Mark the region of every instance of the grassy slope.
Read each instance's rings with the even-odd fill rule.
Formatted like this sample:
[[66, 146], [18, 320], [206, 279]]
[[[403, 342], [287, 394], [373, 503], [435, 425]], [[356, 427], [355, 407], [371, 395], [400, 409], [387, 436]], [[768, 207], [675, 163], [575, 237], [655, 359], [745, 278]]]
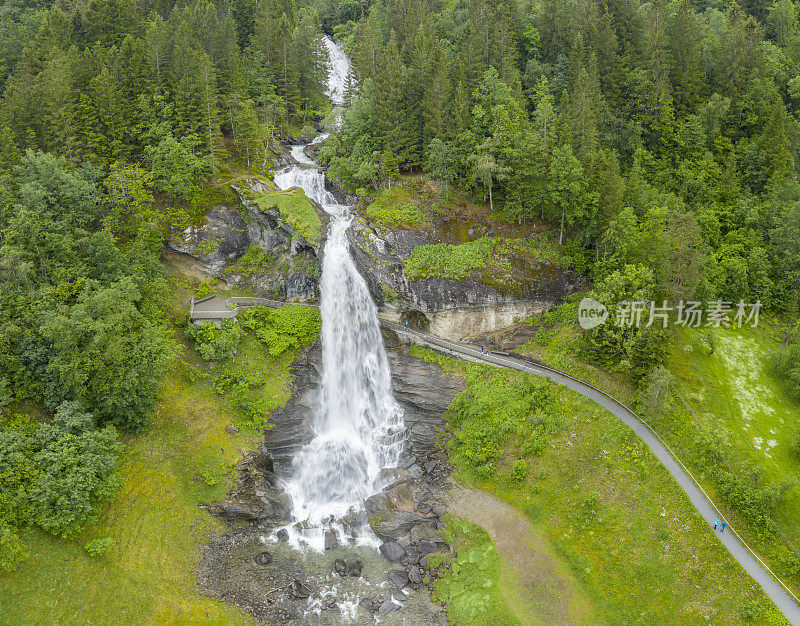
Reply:
[[[717, 348], [712, 356], [699, 337], [705, 330], [677, 329], [673, 337], [668, 367], [677, 380], [676, 388], [694, 412], [695, 418], [677, 397], [665, 415], [650, 418], [651, 423], [672, 448], [676, 450], [744, 538], [795, 591], [800, 594], [800, 574], [787, 566], [788, 548], [780, 538], [764, 537], [731, 507], [724, 507], [716, 486], [717, 474], [702, 471], [710, 440], [724, 443], [724, 455], [737, 466], [746, 459], [762, 469], [761, 485], [800, 475], [800, 460], [792, 456], [788, 444], [798, 428], [798, 403], [789, 397], [769, 366], [769, 353], [779, 348], [780, 325], [763, 319], [759, 328], [725, 329], [717, 330]], [[536, 321], [549, 325], [518, 350], [592, 383], [632, 406], [635, 390], [624, 373], [604, 371], [578, 359], [575, 352], [579, 336], [568, 309], [562, 318], [541, 316]], [[800, 546], [800, 491], [796, 487], [785, 495], [774, 516], [786, 538]]]
[[[248, 620], [239, 610], [200, 595], [196, 589], [195, 564], [199, 547], [207, 533], [223, 531], [221, 523], [198, 507], [198, 503], [223, 497], [235, 463], [255, 443], [257, 432], [226, 433], [225, 427], [240, 420], [229, 405], [213, 393], [207, 379], [185, 375], [199, 364], [192, 350], [181, 342], [181, 357], [191, 365], [174, 367], [164, 383], [163, 394], [153, 425], [141, 434], [128, 437], [120, 468], [125, 484], [98, 521], [72, 540], [56, 539], [37, 531], [25, 537], [33, 556], [14, 573], [0, 576], [0, 623], [21, 624], [54, 623], [148, 624], [163, 623], [242, 623]], [[244, 341], [237, 360], [243, 366], [259, 372], [269, 381], [262, 391], [277, 404], [287, 401], [289, 356], [273, 362], [254, 341]], [[82, 547], [88, 540], [110, 536], [116, 544], [108, 554], [91, 558]], [[182, 310], [189, 293], [184, 287], [176, 291], [176, 312]], [[211, 480], [202, 480], [197, 473], [201, 472]]]
[[[525, 457], [529, 467], [526, 480], [520, 485], [509, 478], [510, 465], [521, 456], [519, 442], [509, 442], [491, 480], [476, 480], [460, 467], [459, 477], [468, 483], [490, 491], [526, 514], [571, 568], [597, 609], [589, 623], [664, 624], [742, 623], [749, 614], [762, 623], [782, 623], [782, 617], [759, 588], [714, 537], [710, 529], [660, 463], [627, 427], [604, 409], [568, 389], [558, 388], [562, 429], [553, 439], [550, 448], [540, 457]], [[456, 370], [463, 366], [438, 356], [434, 359]]]

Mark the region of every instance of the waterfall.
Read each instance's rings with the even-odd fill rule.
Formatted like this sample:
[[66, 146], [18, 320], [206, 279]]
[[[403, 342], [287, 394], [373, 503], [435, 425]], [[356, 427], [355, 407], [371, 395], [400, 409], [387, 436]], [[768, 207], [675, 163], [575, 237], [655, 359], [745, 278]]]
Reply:
[[[331, 216], [329, 230], [323, 256], [321, 294], [323, 377], [313, 423], [314, 437], [294, 458], [292, 476], [287, 480], [286, 489], [293, 501], [294, 518], [317, 528], [331, 517], [338, 518], [361, 507], [362, 502], [379, 488], [378, 476], [381, 469], [396, 465], [402, 443], [403, 415], [392, 394], [390, 372], [377, 316], [377, 310], [364, 279], [359, 273], [350, 254], [347, 231], [352, 219], [350, 206], [340, 205], [325, 187], [324, 176], [304, 153], [303, 146], [295, 146], [291, 152], [297, 163], [275, 174], [274, 181], [281, 188], [300, 187]], [[325, 38], [331, 61], [328, 85], [331, 99], [335, 104], [341, 101], [349, 63], [341, 49], [330, 38]], [[314, 537], [306, 536], [306, 543], [316, 548], [321, 547], [321, 532]]]

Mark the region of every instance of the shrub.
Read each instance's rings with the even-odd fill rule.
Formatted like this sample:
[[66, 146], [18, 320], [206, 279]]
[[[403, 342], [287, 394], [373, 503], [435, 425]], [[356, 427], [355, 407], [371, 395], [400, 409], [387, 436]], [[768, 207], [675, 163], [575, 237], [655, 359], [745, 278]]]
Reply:
[[13, 571], [18, 563], [25, 559], [29, 556], [21, 540], [12, 527], [0, 519], [0, 571]]
[[204, 237], [197, 245], [192, 252], [196, 256], [204, 256], [217, 251], [220, 246], [220, 241], [221, 240], [209, 237]]
[[241, 339], [242, 332], [235, 320], [227, 319], [221, 322], [220, 329], [211, 322], [205, 322], [198, 324], [189, 324], [185, 330], [186, 335], [195, 342], [196, 348], [204, 360], [215, 360], [225, 358], [232, 354]]
[[84, 546], [85, 550], [92, 556], [98, 556], [106, 553], [114, 546], [114, 540], [108, 537], [101, 539], [96, 539], [91, 541]]
[[527, 475], [528, 469], [526, 461], [523, 459], [518, 459], [513, 465], [511, 469], [511, 478], [516, 482], [520, 483], [524, 481]]
[[266, 272], [271, 270], [276, 259], [274, 255], [265, 252], [257, 243], [252, 243], [238, 260], [235, 265], [227, 267], [224, 273], [229, 274], [238, 274], [246, 278], [253, 276], [254, 274]]
[[210, 296], [214, 295], [214, 292], [210, 282], [201, 282], [195, 291], [195, 299], [201, 299]]
[[253, 330], [260, 341], [266, 345], [270, 356], [276, 357], [290, 350], [296, 350], [304, 347], [314, 341], [320, 332], [321, 322], [320, 313], [316, 308], [303, 306], [285, 306], [275, 309], [264, 307], [254, 307], [247, 309], [241, 314], [242, 326], [249, 330]]
[[467, 388], [455, 397], [446, 415], [453, 431], [452, 445], [453, 459], [460, 468], [486, 477], [493, 472], [491, 463], [500, 456], [507, 441], [515, 435], [525, 441], [523, 452], [528, 455], [526, 447], [544, 451], [558, 423], [554, 413], [555, 399], [549, 383], [527, 375], [513, 379], [506, 373], [495, 373], [488, 379], [483, 370], [469, 370]]

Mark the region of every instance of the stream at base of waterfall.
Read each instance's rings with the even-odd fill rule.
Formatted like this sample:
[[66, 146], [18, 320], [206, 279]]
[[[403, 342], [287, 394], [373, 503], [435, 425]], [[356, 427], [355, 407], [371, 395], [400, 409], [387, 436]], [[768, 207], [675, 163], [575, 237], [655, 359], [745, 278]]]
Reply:
[[[396, 465], [403, 443], [403, 413], [392, 394], [391, 378], [375, 306], [365, 281], [358, 271], [350, 254], [347, 231], [352, 219], [350, 207], [339, 203], [325, 187], [325, 177], [304, 151], [305, 146], [294, 146], [291, 152], [296, 163], [275, 173], [274, 181], [280, 189], [299, 187], [330, 215], [329, 231], [323, 254], [321, 288], [321, 301], [323, 374], [313, 421], [314, 437], [294, 457], [291, 475], [283, 486], [292, 499], [294, 522], [286, 527], [291, 545], [298, 548], [304, 546], [319, 551], [324, 550], [325, 530], [334, 530], [340, 540], [359, 545], [379, 545], [363, 517], [363, 500], [381, 489], [381, 470]], [[331, 40], [326, 38], [331, 64], [327, 93], [335, 106], [342, 103], [349, 62], [339, 47]], [[340, 521], [346, 515], [350, 520], [345, 529]], [[360, 514], [361, 524], [353, 524]]]

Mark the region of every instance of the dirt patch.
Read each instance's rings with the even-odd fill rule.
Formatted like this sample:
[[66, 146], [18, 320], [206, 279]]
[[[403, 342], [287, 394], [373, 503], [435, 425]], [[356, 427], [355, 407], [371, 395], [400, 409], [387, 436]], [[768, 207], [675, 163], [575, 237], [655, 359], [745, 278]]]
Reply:
[[558, 558], [549, 544], [517, 510], [484, 491], [469, 489], [456, 485], [450, 491], [447, 506], [448, 512], [469, 522], [483, 527], [493, 539], [501, 560], [500, 591], [507, 605], [515, 614], [522, 624], [583, 624], [594, 623], [595, 610], [566, 567]]

